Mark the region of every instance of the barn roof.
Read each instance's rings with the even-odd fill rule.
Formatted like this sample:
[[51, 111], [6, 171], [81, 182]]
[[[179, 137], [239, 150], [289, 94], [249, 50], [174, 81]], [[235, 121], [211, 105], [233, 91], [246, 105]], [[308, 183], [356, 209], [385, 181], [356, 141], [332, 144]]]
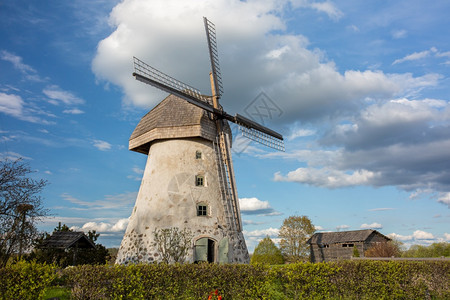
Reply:
[[95, 248], [95, 244], [82, 232], [66, 231], [55, 231], [50, 237], [42, 246], [44, 248], [52, 248], [67, 249], [76, 246], [80, 248]]
[[216, 128], [215, 121], [211, 120], [206, 111], [180, 98], [173, 95], [169, 95], [142, 118], [131, 135], [129, 142], [129, 149], [141, 153], [148, 154], [150, 143], [156, 140], [176, 138], [199, 137], [213, 141], [216, 136]]
[[306, 243], [313, 244], [329, 244], [351, 242], [363, 242], [367, 240], [371, 235], [376, 234], [380, 235], [390, 241], [390, 239], [377, 231], [370, 229], [365, 230], [346, 231], [338, 232], [325, 232], [315, 233]]

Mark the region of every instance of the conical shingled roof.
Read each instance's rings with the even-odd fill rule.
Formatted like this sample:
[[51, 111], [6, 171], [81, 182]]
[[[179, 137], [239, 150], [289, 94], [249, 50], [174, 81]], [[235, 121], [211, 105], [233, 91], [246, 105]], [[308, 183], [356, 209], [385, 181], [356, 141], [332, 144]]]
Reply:
[[[180, 98], [173, 95], [169, 95], [141, 119], [132, 134], [129, 141], [129, 150], [139, 152], [144, 154], [148, 154], [151, 143], [156, 140], [179, 138], [200, 137], [212, 141], [214, 141], [217, 134], [215, 121], [210, 119], [206, 111]], [[229, 131], [229, 126], [227, 126], [227, 131]]]

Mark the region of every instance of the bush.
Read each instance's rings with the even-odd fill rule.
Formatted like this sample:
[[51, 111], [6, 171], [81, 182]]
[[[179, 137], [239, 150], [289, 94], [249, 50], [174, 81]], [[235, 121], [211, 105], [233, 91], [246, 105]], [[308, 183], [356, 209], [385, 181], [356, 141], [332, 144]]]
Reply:
[[55, 267], [53, 265], [39, 264], [35, 262], [30, 262], [20, 261], [0, 269], [0, 296], [4, 299], [39, 299], [43, 297], [46, 288], [50, 286], [57, 276]]
[[[225, 299], [359, 299], [450, 299], [450, 261], [363, 261], [345, 261], [330, 263], [301, 263], [272, 266], [267, 265], [207, 264], [160, 264], [123, 266], [87, 265], [66, 268], [59, 275], [59, 283], [70, 288], [72, 299], [205, 299], [216, 290]], [[0, 270], [0, 299], [41, 299], [45, 289], [56, 284], [56, 268], [51, 265], [42, 265], [35, 263], [18, 262]]]

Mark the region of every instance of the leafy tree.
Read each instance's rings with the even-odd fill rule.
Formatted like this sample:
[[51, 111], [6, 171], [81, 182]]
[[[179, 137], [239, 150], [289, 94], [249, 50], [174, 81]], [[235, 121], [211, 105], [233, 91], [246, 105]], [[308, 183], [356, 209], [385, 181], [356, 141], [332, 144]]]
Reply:
[[158, 251], [164, 263], [169, 263], [173, 262], [178, 263], [183, 263], [188, 252], [191, 247], [191, 241], [193, 237], [192, 232], [186, 228], [181, 231], [175, 227], [171, 227], [173, 228], [155, 229], [153, 233], [155, 241], [153, 245]]
[[388, 241], [386, 242], [376, 243], [376, 244], [365, 251], [364, 256], [369, 257], [396, 257], [400, 256], [401, 252], [399, 246], [399, 244], [392, 241]]
[[403, 252], [402, 256], [405, 257], [450, 257], [450, 243], [442, 242], [440, 243], [434, 243], [428, 246], [417, 245], [413, 245], [407, 250]]
[[267, 236], [262, 240], [261, 240], [255, 249], [253, 254], [251, 258], [251, 264], [261, 263], [266, 264], [273, 265], [280, 264], [284, 264], [284, 259], [282, 254], [279, 248], [277, 247], [269, 236]]
[[30, 178], [31, 170], [29, 166], [20, 159], [13, 161], [7, 159], [0, 161], [0, 267], [5, 266], [14, 253], [21, 257], [23, 253], [31, 247], [33, 240], [37, 236], [36, 222], [47, 215], [47, 210], [43, 208], [40, 193], [47, 184], [47, 181], [41, 179], [37, 180]]
[[353, 250], [353, 255], [351, 256], [356, 257], [360, 257], [360, 254], [358, 249], [356, 245], [354, 245]]
[[291, 216], [284, 220], [282, 225], [279, 231], [279, 236], [281, 239], [280, 244], [280, 248], [282, 253], [288, 262], [305, 261], [309, 258], [309, 248], [306, 242], [311, 236], [315, 232], [315, 228], [310, 219], [306, 216]]

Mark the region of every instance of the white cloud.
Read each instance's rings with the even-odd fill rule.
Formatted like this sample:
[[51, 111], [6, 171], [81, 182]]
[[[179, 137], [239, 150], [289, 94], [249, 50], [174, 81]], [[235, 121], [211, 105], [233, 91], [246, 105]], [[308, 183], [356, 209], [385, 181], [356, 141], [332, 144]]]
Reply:
[[389, 238], [401, 241], [409, 241], [413, 239], [413, 236], [411, 235], [407, 236], [394, 233], [392, 233], [387, 235]]
[[0, 153], [0, 157], [3, 159], [8, 159], [13, 161], [19, 159], [24, 159], [29, 160], [32, 158], [25, 156], [24, 156], [18, 153], [9, 151], [5, 151], [7, 152], [2, 152]]
[[365, 223], [360, 226], [361, 229], [381, 229], [384, 227], [379, 223], [373, 222], [375, 223], [367, 224]]
[[73, 108], [75, 109], [68, 109], [63, 111], [63, 113], [68, 114], [74, 114], [74, 115], [78, 114], [82, 114], [85, 112], [77, 108]]
[[85, 101], [68, 91], [62, 90], [59, 86], [55, 85], [50, 85], [45, 88], [42, 92], [49, 98], [50, 98], [49, 102], [55, 105], [59, 105], [60, 101], [66, 105], [70, 105], [83, 104]]
[[392, 64], [394, 65], [400, 63], [407, 61], [412, 61], [421, 59], [429, 56], [431, 53], [435, 53], [437, 51], [434, 47], [429, 50], [427, 50], [419, 52], [415, 52], [404, 57], [400, 59], [395, 60]]
[[447, 193], [441, 193], [441, 194], [438, 199], [438, 202], [442, 203], [446, 205], [450, 208], [450, 192], [445, 192]]
[[326, 2], [314, 2], [310, 4], [312, 8], [313, 8], [319, 11], [319, 12], [323, 12], [327, 14], [330, 18], [337, 20], [341, 18], [343, 14], [333, 3], [329, 1], [324, 1]]
[[429, 240], [434, 239], [434, 238], [433, 234], [423, 231], [419, 230], [415, 230], [413, 234], [414, 239], [419, 240]]
[[392, 32], [392, 36], [394, 39], [398, 39], [405, 38], [407, 35], [407, 31], [405, 30], [395, 30]]
[[24, 74], [27, 79], [33, 81], [43, 81], [38, 75], [36, 70], [34, 69], [30, 66], [24, 63], [22, 57], [16, 55], [9, 52], [3, 49], [0, 53], [0, 59], [7, 61], [13, 64], [14, 68], [18, 70], [23, 74]]
[[11, 94], [0, 93], [0, 112], [17, 117], [22, 117], [23, 112], [23, 108], [24, 102], [21, 97], [17, 95]]
[[316, 131], [308, 129], [295, 129], [297, 130], [292, 130], [291, 134], [288, 136], [287, 140], [293, 140], [299, 137], [304, 137], [311, 136], [317, 133], [316, 132]]
[[299, 168], [296, 170], [290, 172], [285, 176], [278, 172], [274, 174], [274, 181], [284, 181], [301, 183], [305, 183], [311, 185], [330, 188], [336, 188], [371, 184], [370, 183], [374, 177], [378, 177], [380, 175], [367, 170], [359, 170], [351, 172], [347, 172], [326, 168], [322, 168], [318, 169], [314, 168]]
[[243, 231], [244, 235], [248, 236], [249, 237], [264, 237], [268, 235], [269, 236], [278, 236], [279, 230], [279, 229], [270, 227], [272, 228], [250, 231]]
[[86, 232], [95, 230], [98, 233], [120, 232], [124, 232], [125, 231], [128, 224], [129, 220], [128, 218], [124, 219], [121, 219], [117, 221], [117, 222], [113, 224], [104, 222], [88, 222], [81, 226], [82, 227], [77, 226], [73, 226], [70, 228], [77, 231], [80, 230]]
[[95, 147], [101, 151], [106, 151], [111, 149], [112, 147], [113, 146], [109, 143], [105, 141], [99, 140], [94, 140], [93, 143], [94, 147]]
[[280, 215], [281, 213], [276, 212], [270, 205], [268, 201], [262, 201], [254, 197], [252, 198], [239, 198], [240, 207], [241, 213], [246, 214], [264, 215], [269, 216], [276, 215]]
[[105, 195], [104, 199], [87, 201], [88, 200], [81, 200], [67, 193], [62, 193], [61, 198], [75, 205], [68, 209], [83, 211], [94, 210], [120, 210], [127, 209], [136, 201], [137, 192], [127, 192], [122, 194], [110, 195]]
[[367, 210], [369, 211], [384, 211], [393, 210], [396, 208], [376, 208], [372, 209]]
[[338, 225], [337, 227], [336, 225], [336, 230], [338, 231], [348, 229], [351, 227], [348, 225]]
[[315, 226], [315, 230], [319, 231], [323, 231], [325, 229], [321, 226], [317, 225], [317, 227], [315, 224], [314, 228]]
[[445, 240], [450, 242], [450, 233], [444, 233], [444, 238]]

